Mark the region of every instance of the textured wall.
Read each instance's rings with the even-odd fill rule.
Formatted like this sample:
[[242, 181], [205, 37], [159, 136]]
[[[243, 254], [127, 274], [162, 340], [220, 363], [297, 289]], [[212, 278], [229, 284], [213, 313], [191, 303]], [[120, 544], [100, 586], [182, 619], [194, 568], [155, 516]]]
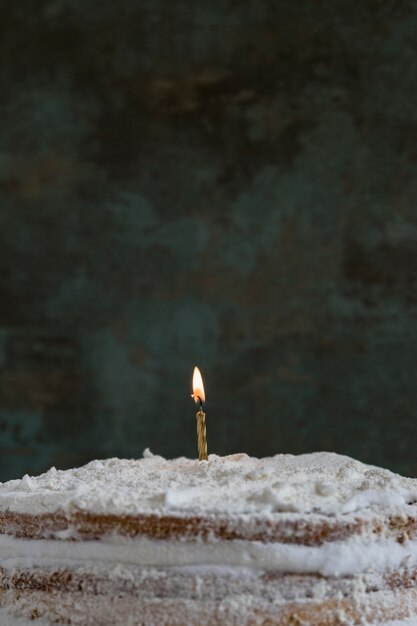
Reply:
[[367, 0], [363, 2], [320, 0], [131, 1], [54, 0], [31, 2], [1, 2], [0, 191], [0, 477], [5, 479], [51, 466], [68, 467], [102, 455], [140, 456], [144, 447], [168, 455], [196, 455], [194, 407], [189, 395], [192, 367], [198, 363], [206, 379], [209, 451], [223, 454], [243, 450], [256, 455], [330, 449], [416, 475], [417, 407], [417, 3], [410, 0]]

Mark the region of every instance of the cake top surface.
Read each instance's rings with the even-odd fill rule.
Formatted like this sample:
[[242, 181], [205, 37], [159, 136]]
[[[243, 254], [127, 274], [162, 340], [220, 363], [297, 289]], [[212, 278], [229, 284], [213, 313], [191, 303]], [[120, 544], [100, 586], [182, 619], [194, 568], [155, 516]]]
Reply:
[[102, 514], [136, 515], [143, 514], [178, 515], [237, 514], [275, 516], [279, 514], [305, 514], [340, 515], [382, 509], [400, 511], [409, 503], [417, 500], [417, 479], [405, 478], [388, 470], [364, 464], [346, 456], [323, 452], [295, 456], [286, 454], [259, 459], [240, 454], [221, 457], [211, 454], [208, 461], [191, 460], [183, 457], [171, 460], [153, 454], [147, 449], [140, 460], [117, 459], [95, 460], [82, 467], [63, 471], [52, 468], [40, 476], [8, 481], [0, 484], [0, 511], [37, 514], [61, 511], [69, 514], [78, 511]]

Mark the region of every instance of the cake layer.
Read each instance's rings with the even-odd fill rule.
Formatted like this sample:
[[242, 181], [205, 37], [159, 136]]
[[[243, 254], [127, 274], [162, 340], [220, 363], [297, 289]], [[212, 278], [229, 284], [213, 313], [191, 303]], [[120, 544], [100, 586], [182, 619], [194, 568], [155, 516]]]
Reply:
[[[417, 617], [417, 591], [413, 588], [391, 588], [386, 585], [379, 589], [366, 585], [362, 579], [315, 580], [312, 584], [308, 577], [288, 577], [256, 580], [250, 575], [240, 572], [239, 577], [200, 572], [189, 574], [188, 581], [181, 572], [132, 572], [132, 580], [118, 585], [113, 580], [121, 575], [103, 577], [104, 587], [97, 583], [97, 573], [89, 580], [88, 575], [69, 572], [54, 572], [48, 576], [36, 571], [29, 573], [19, 572], [14, 576], [12, 588], [4, 589], [4, 576], [0, 588], [0, 607], [14, 616], [54, 624], [66, 624], [74, 626], [186, 626], [352, 626], [360, 624], [382, 624], [390, 620], [403, 620]], [[281, 592], [285, 588], [290, 590], [290, 597], [284, 598]], [[299, 589], [300, 596], [291, 597], [295, 589]], [[112, 579], [113, 587], [108, 587]]]
[[122, 515], [104, 515], [81, 512], [71, 514], [55, 513], [32, 515], [27, 513], [23, 514], [6, 511], [0, 513], [0, 534], [10, 535], [20, 538], [43, 539], [67, 539], [72, 537], [81, 540], [94, 539], [110, 534], [116, 534], [128, 537], [146, 537], [156, 539], [202, 539], [215, 538], [227, 541], [239, 539], [272, 543], [300, 544], [310, 546], [321, 545], [327, 542], [340, 541], [354, 535], [371, 538], [391, 538], [401, 543], [417, 536], [417, 507], [413, 504], [408, 506], [408, 514], [380, 516], [370, 514], [361, 518], [359, 514], [340, 517], [317, 515], [301, 516], [294, 514], [285, 514], [264, 517], [253, 515], [209, 515], [202, 517], [179, 515], [165, 515], [147, 514], [134, 516]]
[[311, 546], [344, 540], [351, 536], [391, 538], [401, 542], [415, 538], [417, 531], [417, 482], [336, 454], [318, 453], [297, 457], [282, 455], [259, 460], [242, 455], [221, 458], [211, 454], [208, 463], [179, 458], [170, 462], [148, 453], [141, 461], [112, 459], [92, 462], [81, 468], [64, 471], [52, 470], [38, 477], [0, 484], [0, 533], [25, 538], [91, 539], [113, 534], [129, 537], [146, 537], [154, 539], [200, 539], [245, 540], [275, 543], [301, 544]]
[[403, 589], [415, 589], [417, 585], [417, 568], [403, 567], [394, 572], [368, 572], [351, 576], [324, 576], [317, 574], [289, 574], [239, 567], [233, 568], [216, 566], [163, 568], [135, 566], [117, 563], [94, 563], [77, 565], [68, 561], [66, 565], [47, 563], [30, 567], [27, 562], [21, 566], [15, 563], [11, 566], [0, 567], [0, 589], [19, 591], [45, 590], [51, 593], [83, 591], [95, 595], [115, 595], [132, 594], [139, 600], [148, 600], [156, 597], [167, 600], [180, 598], [197, 601], [219, 602], [230, 597], [262, 600], [277, 605], [346, 598], [364, 598], [376, 592]]

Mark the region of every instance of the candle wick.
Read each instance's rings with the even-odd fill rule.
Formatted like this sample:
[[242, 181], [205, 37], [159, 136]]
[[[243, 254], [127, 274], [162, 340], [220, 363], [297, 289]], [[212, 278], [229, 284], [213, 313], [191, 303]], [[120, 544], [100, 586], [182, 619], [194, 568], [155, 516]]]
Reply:
[[200, 396], [196, 395], [198, 394], [192, 393], [191, 396], [199, 406], [199, 410], [202, 411], [203, 407], [203, 401]]

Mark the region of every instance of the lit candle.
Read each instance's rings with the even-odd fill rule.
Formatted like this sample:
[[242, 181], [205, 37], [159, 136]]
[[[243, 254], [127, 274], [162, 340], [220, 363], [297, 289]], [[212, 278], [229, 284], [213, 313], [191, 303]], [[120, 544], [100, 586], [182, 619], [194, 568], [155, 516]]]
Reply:
[[196, 414], [199, 460], [208, 460], [207, 449], [206, 426], [205, 415], [202, 409], [205, 401], [205, 396], [204, 387], [200, 370], [195, 366], [193, 374], [193, 393], [191, 394], [199, 408]]

